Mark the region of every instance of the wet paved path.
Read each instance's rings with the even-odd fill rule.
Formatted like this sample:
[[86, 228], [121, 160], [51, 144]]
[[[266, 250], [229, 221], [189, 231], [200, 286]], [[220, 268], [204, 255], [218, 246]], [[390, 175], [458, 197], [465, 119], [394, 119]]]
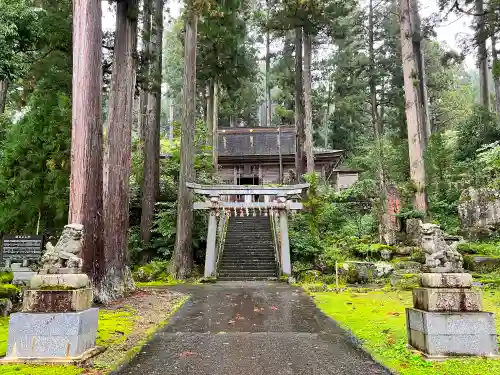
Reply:
[[166, 327], [156, 335], [128, 365], [116, 373], [122, 375], [161, 375], [166, 374], [189, 375], [296, 375], [386, 375], [391, 374], [369, 358], [367, 354], [354, 345], [348, 334], [318, 310], [311, 299], [301, 289], [284, 284], [230, 283], [218, 283], [213, 285], [187, 286], [178, 286], [171, 289], [191, 294], [191, 298], [177, 313]]

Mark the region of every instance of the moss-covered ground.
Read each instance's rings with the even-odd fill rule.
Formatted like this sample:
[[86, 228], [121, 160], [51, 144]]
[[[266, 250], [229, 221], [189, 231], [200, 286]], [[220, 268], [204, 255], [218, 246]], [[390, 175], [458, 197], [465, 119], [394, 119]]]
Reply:
[[[152, 326], [147, 329], [142, 336], [132, 347], [125, 351], [117, 353], [113, 352], [113, 361], [100, 361], [99, 356], [95, 358], [94, 368], [88, 368], [84, 369], [76, 366], [66, 366], [58, 365], [54, 366], [40, 365], [0, 365], [0, 374], [5, 375], [68, 375], [91, 374], [104, 374], [115, 369], [135, 355], [157, 329], [163, 326], [168, 322], [168, 318], [186, 301], [186, 298], [176, 299], [175, 305], [171, 306], [168, 312], [159, 323]], [[114, 310], [102, 309], [99, 313], [99, 321], [97, 343], [98, 346], [104, 346], [108, 348], [107, 353], [111, 352], [115, 346], [123, 347], [123, 343], [138, 329], [141, 319], [137, 310], [131, 307], [124, 307]], [[0, 317], [0, 357], [6, 355], [8, 332], [8, 317]]]
[[[358, 291], [347, 290], [339, 293], [328, 292], [311, 293], [318, 307], [327, 315], [336, 321], [344, 328], [351, 331], [363, 344], [364, 348], [377, 360], [401, 375], [491, 375], [500, 374], [500, 360], [476, 358], [466, 359], [452, 359], [441, 362], [427, 362], [406, 348], [407, 340], [405, 316], [405, 308], [412, 305], [411, 291], [366, 291], [362, 293]], [[497, 331], [500, 332], [500, 290], [490, 290], [483, 293], [485, 311], [494, 312], [497, 318]]]

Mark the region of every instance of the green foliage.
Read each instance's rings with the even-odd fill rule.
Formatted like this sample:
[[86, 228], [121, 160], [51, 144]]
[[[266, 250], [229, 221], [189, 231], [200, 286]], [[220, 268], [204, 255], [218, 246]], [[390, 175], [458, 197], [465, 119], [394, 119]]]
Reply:
[[7, 298], [15, 302], [19, 299], [20, 295], [20, 290], [17, 286], [10, 284], [0, 284], [0, 298]]
[[135, 281], [142, 282], [160, 281], [164, 282], [170, 280], [169, 271], [169, 261], [153, 261], [146, 265], [138, 267], [133, 273], [133, 277]]
[[[356, 293], [350, 290], [337, 293], [313, 293], [314, 300], [322, 311], [336, 321], [345, 329], [351, 331], [373, 357], [396, 373], [403, 375], [429, 375], [444, 374], [463, 375], [500, 373], [500, 362], [481, 358], [459, 359], [450, 359], [440, 362], [428, 362], [410, 351], [407, 347], [407, 337], [405, 308], [412, 305], [411, 292], [391, 291], [369, 291], [365, 293]], [[485, 311], [500, 313], [500, 293], [489, 293], [484, 296]], [[497, 320], [497, 329], [500, 328], [500, 322]]]
[[5, 271], [0, 271], [0, 284], [8, 284], [12, 283], [13, 279], [13, 272]]
[[126, 340], [127, 336], [133, 331], [135, 323], [137, 319], [137, 312], [133, 309], [121, 309], [116, 311], [104, 310], [99, 310], [99, 317], [97, 337], [97, 345], [106, 347], [120, 343]]
[[466, 243], [462, 243], [458, 245], [458, 249], [461, 253], [466, 254], [478, 254], [490, 256], [500, 256], [500, 242], [468, 242]]
[[490, 144], [485, 145], [479, 149], [478, 154], [478, 161], [479, 165], [483, 167], [489, 178], [488, 185], [491, 188], [496, 189], [500, 189], [500, 141], [495, 142]]
[[480, 106], [474, 108], [472, 115], [457, 127], [457, 159], [460, 160], [474, 159], [478, 150], [484, 145], [497, 141], [500, 137], [500, 125], [497, 121], [493, 113], [492, 113]]

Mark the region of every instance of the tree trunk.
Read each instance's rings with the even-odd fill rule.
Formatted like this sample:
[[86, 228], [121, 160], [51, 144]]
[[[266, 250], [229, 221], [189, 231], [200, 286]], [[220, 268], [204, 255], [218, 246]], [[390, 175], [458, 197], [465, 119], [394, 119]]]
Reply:
[[410, 19], [410, 13], [409, 0], [401, 0], [400, 14], [401, 42], [404, 81], [405, 101], [405, 106], [408, 134], [409, 149], [410, 175], [415, 190], [414, 209], [427, 215], [428, 208], [425, 181], [425, 169], [423, 157], [423, 148], [422, 141], [423, 137], [421, 133], [423, 128], [420, 123], [421, 117], [419, 114], [420, 105], [419, 100], [419, 86], [414, 78], [418, 77], [416, 60], [414, 54], [412, 40], [412, 31]]
[[0, 80], [0, 114], [3, 114], [5, 111], [6, 102], [8, 90], [8, 81], [6, 80]]
[[493, 76], [495, 92], [495, 104], [498, 121], [500, 122], [500, 76], [498, 76], [498, 70], [500, 67], [500, 62], [498, 59], [498, 52], [496, 48], [496, 36], [493, 34], [491, 37], [492, 49], [493, 69]]
[[[266, 113], [266, 117], [265, 126], [267, 127], [271, 126], [271, 98], [270, 75], [270, 31], [268, 26], [266, 24], [266, 72], [265, 81]], [[270, 1], [266, 0], [267, 19], [268, 23], [270, 19]]]
[[313, 36], [308, 32], [304, 32], [304, 93], [305, 115], [305, 149], [307, 165], [307, 173], [310, 174], [315, 172], [313, 146], [313, 135], [312, 112], [312, 75], [311, 71], [312, 55], [312, 50]]
[[207, 138], [206, 143], [209, 148], [213, 151], [213, 130], [214, 108], [214, 84], [212, 80], [207, 88], [208, 92], [207, 99], [207, 112], [206, 116], [207, 130]]
[[73, 72], [72, 119], [71, 169], [70, 186], [69, 223], [82, 224], [84, 229], [82, 256], [83, 260], [83, 272], [87, 273], [91, 279], [93, 285], [100, 285], [107, 272], [104, 264], [103, 249], [103, 147], [103, 129], [101, 119], [101, 101], [102, 79], [101, 53], [102, 33], [101, 21], [102, 13], [100, 0], [74, 0], [73, 7]]
[[155, 203], [158, 197], [159, 181], [159, 142], [161, 99], [161, 56], [162, 40], [163, 18], [163, 0], [154, 0], [152, 9], [153, 19], [151, 30], [151, 49], [150, 76], [152, 83], [148, 97], [147, 124], [144, 134], [144, 179], [142, 192], [140, 233], [141, 239], [144, 243], [151, 242]]
[[295, 163], [297, 180], [300, 180], [306, 171], [304, 149], [305, 140], [304, 117], [304, 106], [303, 77], [302, 54], [302, 48], [303, 38], [302, 27], [296, 27], [295, 30], [295, 116], [296, 138], [296, 142]]
[[489, 109], [489, 100], [488, 77], [488, 56], [486, 46], [486, 41], [487, 37], [484, 22], [484, 7], [483, 0], [475, 0], [476, 14], [480, 14], [480, 16], [476, 16], [476, 42], [478, 46], [478, 62], [480, 85], [480, 104], [487, 109]]
[[141, 68], [141, 84], [139, 102], [139, 121], [138, 128], [139, 138], [141, 142], [144, 142], [144, 136], [148, 117], [147, 112], [148, 106], [148, 102], [150, 62], [150, 52], [151, 30], [151, 4], [152, 0], [143, 0], [143, 28], [142, 32], [143, 54], [143, 65]]
[[192, 237], [193, 223], [193, 214], [192, 210], [193, 196], [185, 183], [194, 181], [194, 142], [196, 111], [196, 56], [197, 34], [197, 24], [198, 16], [191, 8], [186, 18], [185, 33], [185, 41], [183, 99], [183, 117], [181, 135], [181, 162], [179, 178], [179, 185], [177, 215], [177, 222], [176, 243], [171, 272], [174, 277], [179, 278], [185, 278], [191, 273], [193, 262]]
[[102, 303], [108, 303], [124, 296], [127, 291], [134, 285], [128, 265], [129, 194], [129, 181], [131, 169], [131, 134], [136, 72], [137, 16], [138, 0], [126, 0], [117, 2], [116, 29], [113, 68], [111, 82], [107, 128], [107, 136], [105, 142], [104, 175], [104, 219], [106, 224], [104, 228], [104, 259], [106, 266], [106, 275], [96, 287], [95, 297]]
[[390, 218], [387, 211], [387, 189], [383, 164], [384, 160], [382, 126], [382, 120], [379, 116], [378, 111], [377, 88], [374, 44], [375, 46], [374, 35], [374, 25], [373, 0], [370, 0], [369, 5], [369, 63], [370, 61], [369, 72], [370, 93], [371, 101], [371, 116], [376, 152], [376, 167], [377, 165], [376, 176], [380, 203], [378, 212], [379, 224], [379, 232], [380, 242], [390, 244], [394, 243], [392, 232], [390, 226]]
[[219, 90], [219, 86], [217, 81], [215, 81], [213, 87], [213, 98], [212, 129], [212, 133], [213, 141], [212, 139], [213, 153], [213, 164], [215, 173], [219, 172], [218, 171], [218, 151], [219, 153], [218, 146], [219, 148], [218, 141], [218, 118], [219, 110], [218, 99], [219, 95], [218, 90]]
[[422, 129], [421, 133], [423, 137], [422, 143], [424, 151], [431, 135], [431, 127], [426, 80], [423, 54], [421, 46], [422, 37], [421, 26], [421, 22], [418, 9], [418, 4], [417, 0], [410, 0], [410, 21], [412, 29], [412, 33], [413, 49], [418, 71], [419, 92], [420, 112]]

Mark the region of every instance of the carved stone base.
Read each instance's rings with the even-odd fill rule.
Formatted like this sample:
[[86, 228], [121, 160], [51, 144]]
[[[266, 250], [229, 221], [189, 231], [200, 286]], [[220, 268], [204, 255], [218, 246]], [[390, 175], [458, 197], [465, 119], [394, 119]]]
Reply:
[[448, 288], [415, 288], [413, 291], [413, 306], [417, 309], [433, 312], [477, 312], [482, 310], [481, 296], [480, 292], [470, 289]]
[[433, 359], [454, 356], [498, 356], [497, 338], [494, 314], [486, 312], [429, 312], [412, 308], [406, 308], [406, 315], [409, 344], [414, 348], [420, 351], [427, 357]]
[[472, 275], [467, 273], [422, 273], [421, 276], [421, 283], [422, 287], [435, 288], [470, 288], [472, 285]]
[[30, 281], [30, 289], [58, 289], [71, 289], [90, 288], [90, 280], [86, 274], [40, 274], [32, 277]]
[[10, 316], [7, 355], [4, 361], [10, 361], [22, 359], [23, 361], [36, 359], [42, 363], [64, 358], [71, 362], [77, 359], [90, 351], [95, 347], [96, 341], [98, 318], [98, 309], [93, 308], [81, 312], [65, 313], [17, 313]]
[[93, 300], [93, 293], [91, 288], [84, 288], [86, 289], [68, 290], [25, 290], [23, 298], [23, 312], [40, 313], [53, 313], [76, 312], [83, 311], [91, 308]]

